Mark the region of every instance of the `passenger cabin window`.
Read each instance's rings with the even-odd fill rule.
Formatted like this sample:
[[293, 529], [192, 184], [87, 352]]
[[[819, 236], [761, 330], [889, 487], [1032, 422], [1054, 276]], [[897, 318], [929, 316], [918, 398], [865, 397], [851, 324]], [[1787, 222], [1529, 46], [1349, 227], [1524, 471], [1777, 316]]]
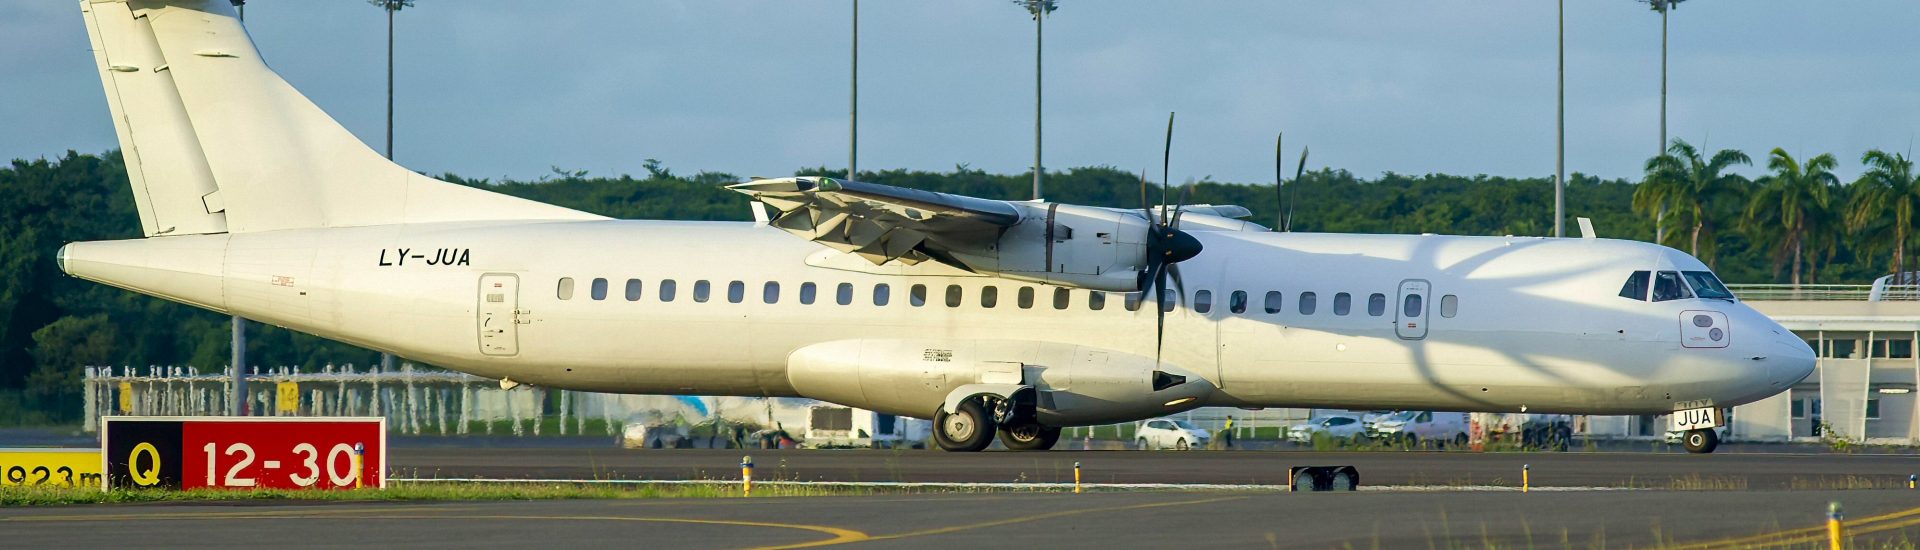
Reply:
[[728, 303], [741, 303], [744, 299], [744, 293], [745, 289], [744, 282], [740, 281], [733, 281], [728, 284]]
[[1635, 271], [1630, 275], [1619, 293], [1620, 297], [1643, 301], [1647, 299], [1649, 283], [1651, 275], [1650, 271]]
[[1020, 309], [1029, 309], [1034, 305], [1035, 293], [1033, 287], [1022, 287], [1018, 290], [1017, 297], [1017, 304]]
[[957, 285], [949, 285], [946, 290], [946, 296], [945, 300], [948, 307], [959, 307], [963, 301], [963, 290], [961, 286]]
[[1734, 300], [1734, 296], [1728, 288], [1709, 271], [1686, 271], [1681, 274], [1690, 284], [1695, 295], [1701, 298], [1710, 299]]
[[910, 287], [909, 298], [910, 305], [914, 307], [922, 307], [926, 304], [927, 294], [927, 289], [925, 285], [919, 284], [915, 284]]
[[609, 284], [607, 279], [603, 278], [594, 278], [591, 284], [591, 298], [594, 300], [603, 300], [607, 297]]
[[1144, 299], [1144, 294], [1140, 292], [1132, 292], [1123, 294], [1123, 306], [1126, 311], [1138, 311]]
[[1368, 307], [1368, 315], [1378, 317], [1384, 315], [1387, 303], [1386, 296], [1381, 293], [1374, 293], [1369, 296]]
[[1196, 313], [1205, 314], [1211, 312], [1212, 293], [1208, 290], [1199, 290], [1195, 293], [1193, 308]]
[[1351, 313], [1351, 294], [1343, 292], [1335, 294], [1334, 301], [1333, 311], [1336, 316], [1345, 316]]
[[1303, 315], [1312, 315], [1315, 311], [1317, 307], [1317, 295], [1313, 292], [1303, 292], [1299, 298], [1298, 309], [1299, 313]]
[[853, 285], [850, 283], [840, 283], [836, 288], [836, 303], [843, 306], [851, 304], [853, 293]]
[[802, 305], [810, 305], [814, 303], [816, 299], [817, 287], [815, 283], [807, 282], [800, 286], [799, 300]]
[[1265, 296], [1264, 312], [1268, 314], [1276, 314], [1282, 311], [1283, 293], [1276, 291], [1268, 291]]
[[1103, 310], [1106, 304], [1106, 293], [1097, 291], [1091, 291], [1088, 297], [1088, 306], [1090, 310], [1097, 311]]
[[996, 307], [997, 303], [998, 287], [994, 286], [985, 286], [981, 292], [981, 307], [989, 309]]
[[670, 279], [660, 281], [658, 296], [661, 302], [671, 302], [675, 300], [676, 295], [677, 285], [675, 281]]
[[1416, 318], [1420, 317], [1424, 306], [1422, 296], [1418, 294], [1410, 294], [1405, 297], [1403, 304], [1403, 316], [1407, 318]]
[[1452, 318], [1457, 315], [1458, 299], [1456, 295], [1447, 294], [1443, 296], [1441, 300], [1440, 311], [1441, 316], [1445, 318]]
[[873, 296], [873, 305], [878, 306], [884, 306], [889, 303], [890, 295], [890, 285], [884, 284], [878, 284], [874, 287]]
[[1164, 288], [1159, 290], [1160, 305], [1163, 312], [1172, 312], [1175, 308], [1178, 298], [1173, 290]]
[[1694, 297], [1687, 286], [1683, 281], [1679, 273], [1674, 271], [1660, 271], [1655, 274], [1652, 295], [1652, 301], [1657, 302], [1690, 298]]
[[628, 301], [639, 301], [642, 296], [642, 281], [635, 279], [628, 279], [625, 285], [625, 296]]
[[1229, 311], [1234, 314], [1242, 314], [1246, 311], [1248, 303], [1248, 294], [1244, 291], [1235, 290], [1230, 296], [1229, 303]]
[[575, 284], [574, 278], [569, 277], [562, 277], [558, 282], [556, 295], [559, 300], [569, 300], [573, 297]]
[[763, 302], [767, 304], [774, 304], [778, 303], [780, 294], [780, 287], [779, 283], [769, 281], [763, 285]]
[[694, 285], [693, 296], [694, 301], [700, 303], [706, 302], [710, 296], [710, 285], [709, 281], [703, 280], [697, 280]]
[[1066, 288], [1056, 288], [1054, 292], [1053, 303], [1055, 309], [1060, 310], [1066, 309], [1070, 306], [1071, 296], [1071, 291]]

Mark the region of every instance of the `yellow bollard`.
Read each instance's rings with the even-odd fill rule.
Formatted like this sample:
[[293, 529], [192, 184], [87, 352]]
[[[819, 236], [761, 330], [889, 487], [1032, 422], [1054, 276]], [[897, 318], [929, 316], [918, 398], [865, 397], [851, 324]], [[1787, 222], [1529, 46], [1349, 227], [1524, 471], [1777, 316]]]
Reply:
[[1828, 523], [1828, 529], [1830, 548], [1833, 550], [1842, 550], [1842, 522], [1843, 516], [1840, 503], [1836, 501], [1832, 501], [1829, 506]]
[[354, 482], [354, 488], [359, 489], [363, 487], [364, 452], [364, 443], [356, 443], [353, 448], [352, 459], [352, 463]]
[[1916, 482], [1920, 480], [1920, 475], [1910, 474], [1909, 479], [1909, 489], [1916, 489]]
[[1082, 492], [1081, 485], [1081, 463], [1076, 461], [1074, 464], [1074, 493], [1078, 494]]
[[743, 456], [741, 463], [743, 486], [743, 496], [751, 496], [752, 482], [752, 474], [753, 464], [750, 456]]
[[1529, 492], [1530, 486], [1530, 464], [1523, 464], [1523, 481], [1522, 492], [1524, 493]]

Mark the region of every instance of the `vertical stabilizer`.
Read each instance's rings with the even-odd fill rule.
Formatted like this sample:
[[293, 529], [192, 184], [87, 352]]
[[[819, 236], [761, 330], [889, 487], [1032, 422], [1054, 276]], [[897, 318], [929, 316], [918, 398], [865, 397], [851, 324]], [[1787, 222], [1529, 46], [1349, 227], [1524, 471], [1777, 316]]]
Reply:
[[454, 221], [603, 219], [595, 215], [457, 185], [422, 176], [389, 161], [365, 145], [265, 65], [227, 0], [82, 0], [82, 6], [129, 170], [147, 236]]

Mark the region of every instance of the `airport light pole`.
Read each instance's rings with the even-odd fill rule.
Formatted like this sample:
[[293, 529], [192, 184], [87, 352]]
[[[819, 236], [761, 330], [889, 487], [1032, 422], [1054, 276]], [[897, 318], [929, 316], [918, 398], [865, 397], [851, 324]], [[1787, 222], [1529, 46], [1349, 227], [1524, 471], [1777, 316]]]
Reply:
[[[1665, 154], [1667, 143], [1667, 105], [1668, 83], [1668, 13], [1684, 0], [1640, 0], [1641, 2], [1649, 4], [1653, 10], [1661, 13], [1661, 69], [1660, 102], [1659, 142], [1655, 155]], [[1665, 235], [1664, 218], [1668, 206], [1663, 203], [1658, 206], [1656, 214], [1656, 244], [1663, 242]]]
[[846, 179], [854, 181], [857, 171], [858, 121], [858, 62], [859, 0], [852, 0], [852, 29], [851, 62], [850, 113], [850, 138], [849, 163]]
[[1014, 3], [1026, 9], [1031, 15], [1036, 24], [1035, 75], [1035, 137], [1032, 199], [1038, 200], [1042, 199], [1042, 179], [1044, 170], [1042, 160], [1042, 64], [1043, 22], [1046, 16], [1057, 9], [1057, 0], [1014, 0]]
[[1553, 229], [1553, 236], [1557, 238], [1563, 236], [1565, 198], [1565, 177], [1564, 154], [1565, 120], [1565, 54], [1564, 9], [1565, 0], [1559, 0], [1558, 5], [1559, 32], [1558, 41], [1558, 93], [1557, 116], [1556, 165], [1555, 194], [1555, 209]]
[[[389, 160], [393, 160], [394, 80], [394, 16], [398, 11], [414, 5], [414, 0], [368, 0], [369, 4], [382, 8], [387, 13], [387, 43], [388, 47], [387, 66], [386, 121], [386, 134], [385, 155]], [[383, 352], [380, 357], [382, 371], [390, 371], [394, 369], [394, 355]]]
[[[247, 399], [246, 380], [244, 369], [248, 362], [246, 358], [246, 319], [234, 314], [231, 318], [230, 355], [230, 383], [232, 390], [229, 396], [230, 415], [241, 416], [246, 414], [245, 407]], [[237, 11], [238, 18], [244, 28], [245, 10], [245, 0], [231, 0]]]

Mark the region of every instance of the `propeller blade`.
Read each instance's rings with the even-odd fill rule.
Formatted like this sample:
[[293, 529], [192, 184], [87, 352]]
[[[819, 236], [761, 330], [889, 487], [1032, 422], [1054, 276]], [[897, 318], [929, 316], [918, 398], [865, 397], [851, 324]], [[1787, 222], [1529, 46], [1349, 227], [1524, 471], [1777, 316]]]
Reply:
[[1160, 366], [1164, 343], [1165, 317], [1168, 309], [1168, 301], [1165, 295], [1165, 280], [1167, 270], [1158, 270], [1157, 278], [1161, 279], [1159, 288], [1153, 296], [1155, 300], [1154, 305], [1156, 312], [1156, 351], [1155, 355], [1156, 369]]
[[1294, 181], [1293, 189], [1290, 193], [1293, 199], [1288, 201], [1285, 222], [1285, 230], [1290, 232], [1294, 209], [1297, 202], [1297, 196], [1298, 190], [1304, 170], [1304, 165], [1308, 156], [1310, 148], [1303, 146], [1302, 154], [1299, 161], [1296, 171], [1296, 177]]
[[1163, 151], [1163, 168], [1161, 214], [1162, 221], [1168, 220], [1167, 201], [1170, 189], [1170, 181], [1169, 177], [1170, 163], [1171, 138], [1173, 134], [1174, 113], [1170, 111]]
[[1148, 186], [1146, 169], [1143, 168], [1141, 175], [1139, 192], [1143, 213], [1150, 225], [1154, 222], [1152, 208], [1152, 204], [1149, 200], [1148, 195]]
[[1194, 182], [1183, 185], [1179, 200], [1173, 214], [1173, 216], [1169, 223], [1169, 228], [1177, 228], [1180, 219], [1184, 213], [1184, 208], [1187, 203], [1189, 196], [1194, 185]]
[[1276, 139], [1275, 161], [1276, 181], [1275, 185], [1276, 195], [1276, 223], [1273, 227], [1273, 231], [1279, 231], [1283, 228], [1285, 199], [1283, 173], [1284, 169], [1283, 148], [1283, 141], [1284, 133], [1279, 133]]
[[1177, 264], [1170, 264], [1167, 269], [1167, 273], [1171, 278], [1174, 286], [1172, 288], [1176, 291], [1178, 303], [1185, 305], [1187, 298], [1184, 288], [1184, 284]]

